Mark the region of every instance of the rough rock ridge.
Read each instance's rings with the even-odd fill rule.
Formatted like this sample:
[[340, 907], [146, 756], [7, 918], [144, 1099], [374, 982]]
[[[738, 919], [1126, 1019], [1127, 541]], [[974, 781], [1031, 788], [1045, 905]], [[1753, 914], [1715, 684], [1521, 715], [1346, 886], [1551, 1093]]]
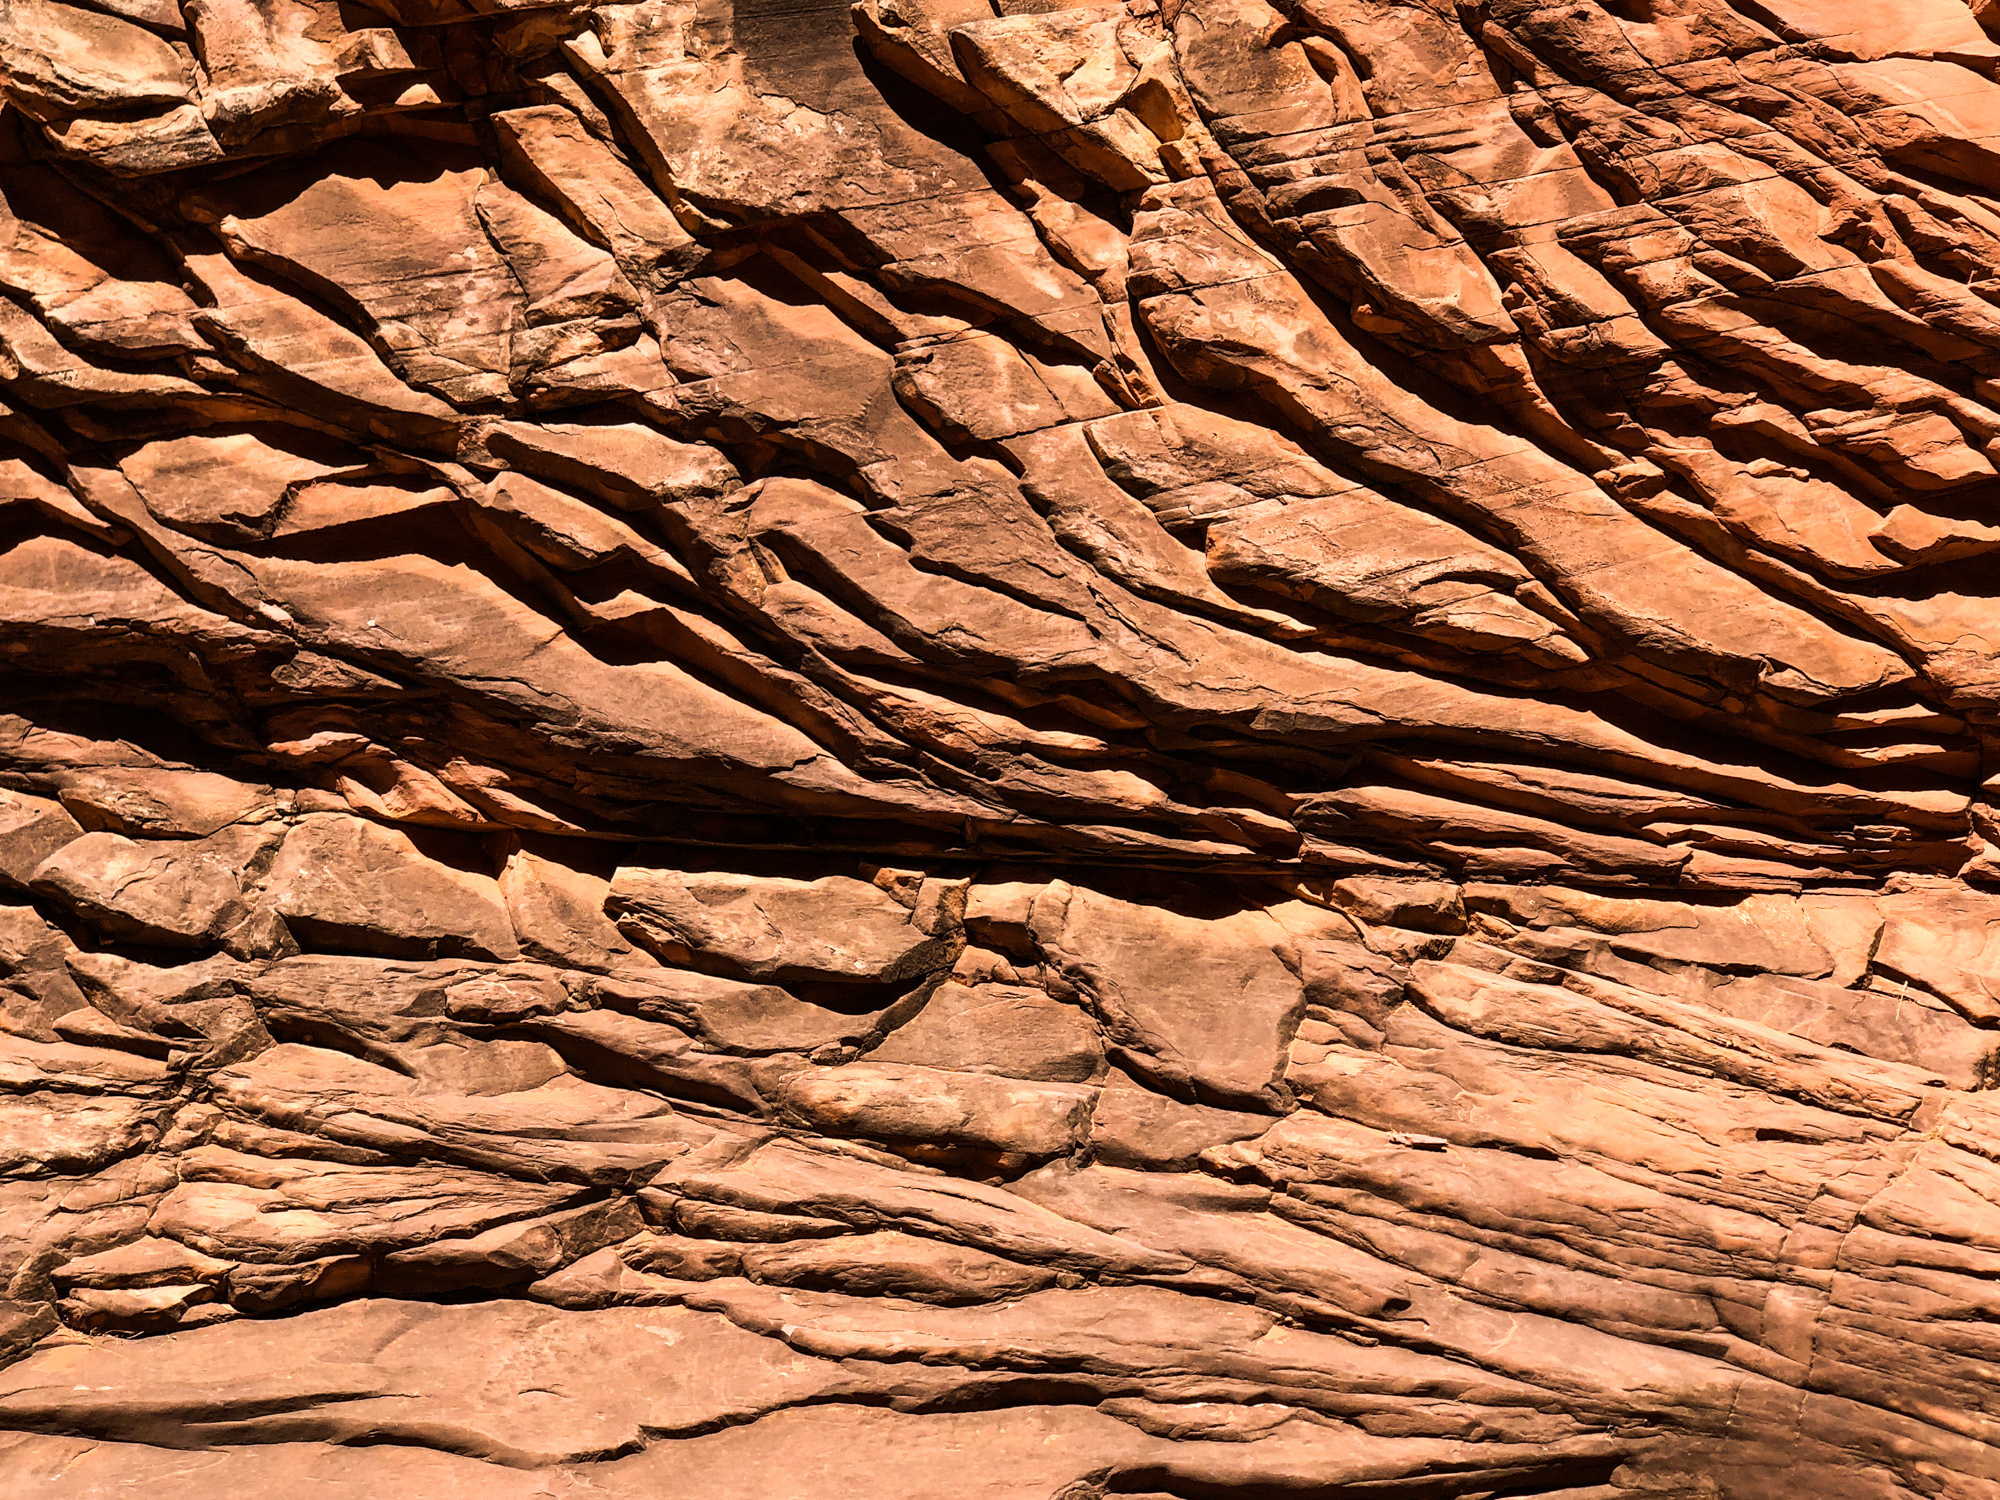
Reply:
[[2000, 20], [1994, 0], [635, 0], [0, 0], [0, 1490], [41, 1500], [301, 1497], [1150, 1500], [1989, 1500], [2000, 1491]]

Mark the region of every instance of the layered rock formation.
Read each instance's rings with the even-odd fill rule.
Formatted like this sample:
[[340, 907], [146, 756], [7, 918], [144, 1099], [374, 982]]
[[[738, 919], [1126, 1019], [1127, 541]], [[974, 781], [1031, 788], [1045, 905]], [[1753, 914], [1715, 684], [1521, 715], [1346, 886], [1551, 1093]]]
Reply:
[[2000, 818], [1989, 785], [2000, 719], [2000, 9], [1953, 0], [1185, 0], [1055, 8], [1061, 1], [0, 0], [0, 1483], [23, 1497], [1179, 1497], [1964, 1500], [2000, 1494]]

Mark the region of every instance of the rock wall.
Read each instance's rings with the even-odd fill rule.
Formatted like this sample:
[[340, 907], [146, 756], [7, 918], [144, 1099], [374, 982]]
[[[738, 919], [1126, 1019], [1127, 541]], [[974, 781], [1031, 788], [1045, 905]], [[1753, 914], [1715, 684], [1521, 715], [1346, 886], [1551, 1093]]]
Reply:
[[1061, 0], [0, 0], [0, 1482], [18, 1496], [955, 1500], [1560, 1497], [1564, 1500], [1976, 1500], [2000, 1482], [2000, 808], [2000, 82], [1993, 0], [1173, 0], [1059, 8]]

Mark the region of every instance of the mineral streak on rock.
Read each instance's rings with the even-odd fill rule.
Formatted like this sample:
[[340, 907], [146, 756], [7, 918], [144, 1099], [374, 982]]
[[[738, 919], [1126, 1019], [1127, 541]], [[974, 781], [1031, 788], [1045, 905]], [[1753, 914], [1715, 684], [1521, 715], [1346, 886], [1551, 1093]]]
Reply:
[[18, 1497], [855, 1500], [1479, 1500], [2000, 1500], [2000, 6], [1956, 0], [0, 0], [0, 1491]]

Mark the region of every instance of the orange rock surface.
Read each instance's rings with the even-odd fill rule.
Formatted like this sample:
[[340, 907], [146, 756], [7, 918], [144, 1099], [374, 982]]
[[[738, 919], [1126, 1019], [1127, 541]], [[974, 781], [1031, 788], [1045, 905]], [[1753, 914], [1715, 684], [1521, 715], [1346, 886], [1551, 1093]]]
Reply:
[[0, 0], [0, 1492], [43, 1500], [263, 1499], [1170, 1500], [2000, 1500], [2000, 9], [1990, 0], [827, 0]]

